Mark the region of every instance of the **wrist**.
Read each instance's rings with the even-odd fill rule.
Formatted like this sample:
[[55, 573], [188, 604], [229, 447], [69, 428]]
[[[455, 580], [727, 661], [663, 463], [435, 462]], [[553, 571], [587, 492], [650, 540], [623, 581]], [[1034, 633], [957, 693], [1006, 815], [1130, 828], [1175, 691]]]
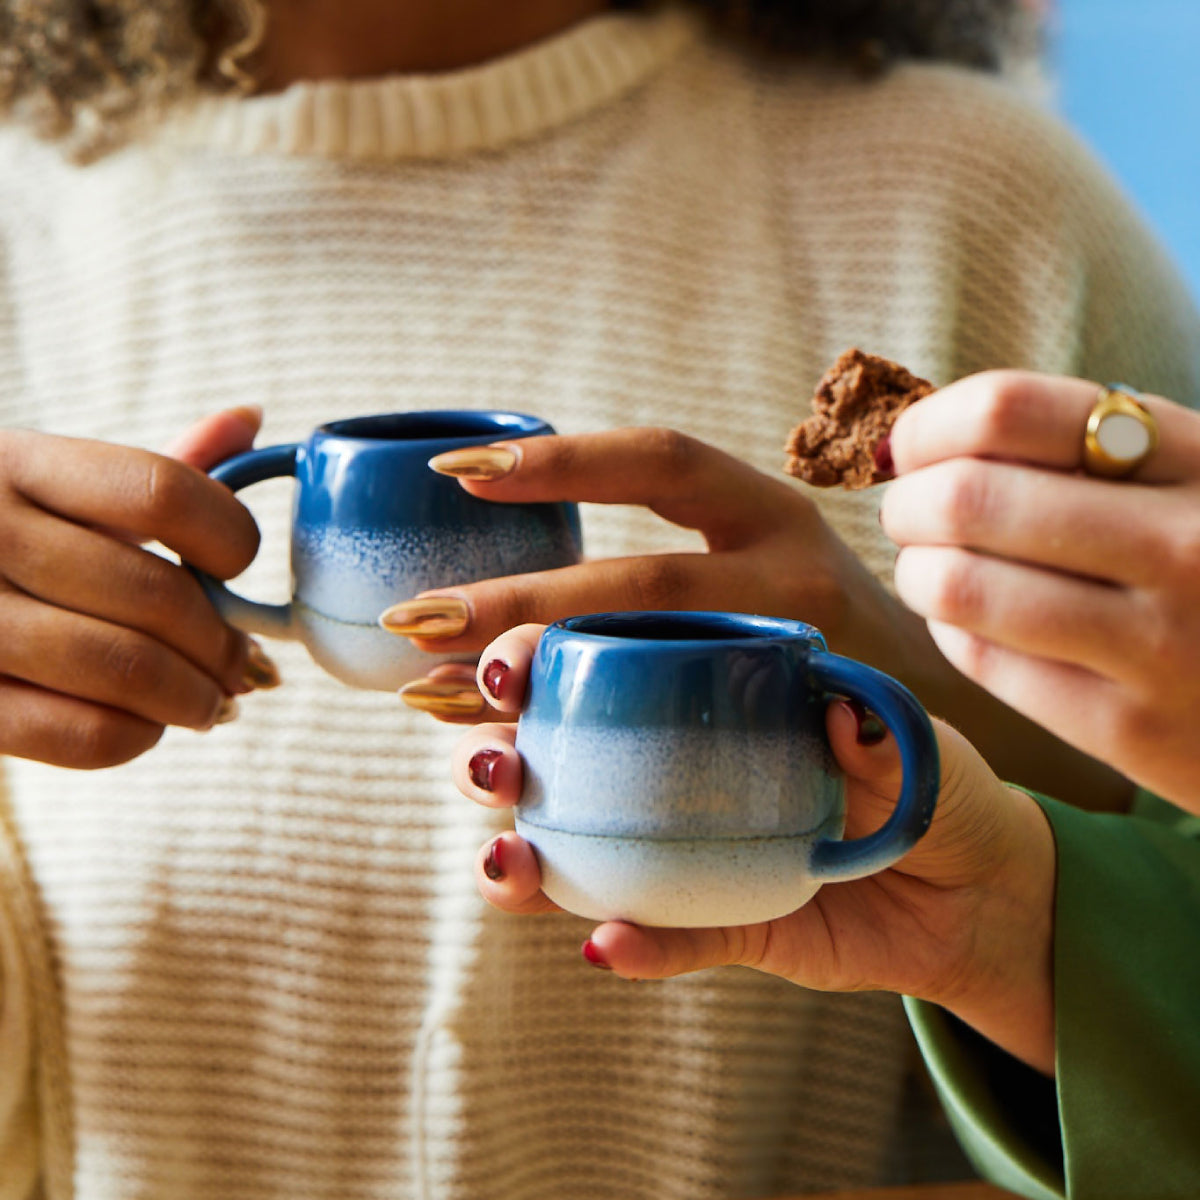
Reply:
[[978, 882], [976, 916], [971, 928], [964, 930], [958, 965], [937, 995], [920, 996], [945, 1008], [1006, 1051], [1047, 1075], [1054, 1075], [1055, 1051], [1054, 973], [1054, 912], [1056, 873], [1056, 852], [1052, 829], [1040, 806], [1022, 790], [1005, 787], [1003, 801], [1011, 814], [1011, 831], [991, 870]]

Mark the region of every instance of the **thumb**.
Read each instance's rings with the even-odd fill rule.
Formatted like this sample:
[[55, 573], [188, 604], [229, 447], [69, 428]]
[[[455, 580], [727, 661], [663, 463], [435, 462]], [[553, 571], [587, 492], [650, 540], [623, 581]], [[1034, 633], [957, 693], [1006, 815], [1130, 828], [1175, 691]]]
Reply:
[[216, 413], [201, 419], [170, 443], [164, 450], [165, 454], [206, 472], [227, 458], [250, 449], [261, 426], [263, 413], [259, 406], [241, 406]]
[[628, 979], [663, 979], [716, 966], [731, 965], [759, 966], [767, 947], [769, 923], [717, 928], [672, 929], [642, 926], [613, 921], [599, 926], [584, 945], [583, 956], [595, 966], [611, 969], [615, 974]]

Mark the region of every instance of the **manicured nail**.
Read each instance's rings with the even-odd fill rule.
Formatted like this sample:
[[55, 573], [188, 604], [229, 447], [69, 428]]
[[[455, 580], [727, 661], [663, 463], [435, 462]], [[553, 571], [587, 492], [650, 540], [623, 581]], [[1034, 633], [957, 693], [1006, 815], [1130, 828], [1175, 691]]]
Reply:
[[491, 843], [482, 868], [488, 880], [499, 881], [506, 877], [502, 861], [503, 847], [503, 838], [497, 838]]
[[484, 791], [491, 793], [494, 789], [494, 775], [497, 763], [503, 756], [503, 751], [497, 748], [486, 748], [478, 751], [470, 758], [468, 765], [469, 777], [474, 785]]
[[517, 453], [503, 445], [469, 447], [445, 452], [430, 459], [427, 465], [434, 471], [447, 476], [474, 481], [492, 481], [502, 478], [511, 472], [518, 460]]
[[500, 691], [503, 681], [509, 670], [509, 665], [500, 659], [493, 659], [485, 667], [482, 673], [482, 679], [484, 687], [489, 694], [496, 700], [500, 700]]
[[435, 596], [409, 600], [393, 606], [382, 613], [378, 621], [384, 629], [399, 636], [444, 639], [460, 636], [470, 624], [470, 609], [465, 600], [450, 596]]
[[235, 697], [229, 696], [224, 698], [217, 710], [213, 721], [213, 725], [221, 725], [229, 723], [236, 719], [240, 712], [240, 705]]
[[843, 701], [854, 716], [857, 726], [856, 739], [859, 744], [865, 746], [875, 745], [883, 741], [887, 734], [887, 729], [877, 716], [872, 713], [857, 700], [852, 698]]
[[612, 969], [600, 950], [590, 938], [583, 943], [581, 950], [584, 958], [591, 964], [599, 969], [608, 970]]
[[886, 479], [894, 478], [895, 474], [894, 463], [890, 443], [890, 436], [886, 436], [876, 445], [873, 456], [874, 463], [877, 471]]
[[243, 683], [250, 690], [267, 690], [279, 687], [282, 681], [277, 666], [254, 638], [247, 638], [248, 650], [247, 660], [243, 675]]
[[452, 680], [447, 681], [425, 676], [402, 687], [399, 691], [400, 698], [409, 707], [438, 716], [452, 716], [477, 715], [485, 709], [485, 700], [473, 683], [468, 684]]

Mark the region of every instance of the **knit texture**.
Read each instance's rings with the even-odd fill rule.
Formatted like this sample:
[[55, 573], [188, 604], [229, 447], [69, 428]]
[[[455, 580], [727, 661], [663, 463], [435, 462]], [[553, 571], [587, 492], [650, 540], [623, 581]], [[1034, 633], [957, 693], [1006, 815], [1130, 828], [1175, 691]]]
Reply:
[[[571, 434], [629, 424], [672, 424], [777, 474], [784, 440], [825, 367], [851, 343], [896, 359], [935, 383], [998, 364], [1122, 380], [1193, 402], [1200, 394], [1195, 315], [1159, 252], [1089, 157], [1045, 115], [1000, 83], [953, 68], [906, 66], [870, 82], [831, 67], [759, 63], [672, 12], [603, 18], [499, 64], [440, 78], [296, 87], [277, 97], [202, 102], [139, 143], [81, 170], [14, 131], [0, 135], [0, 422], [157, 447], [200, 415], [230, 404], [265, 404], [263, 444], [296, 439], [329, 418], [405, 408], [511, 408], [538, 413]], [[880, 1182], [895, 1168], [898, 1104], [911, 1051], [898, 1001], [880, 995], [822, 996], [744, 969], [632, 985], [588, 968], [577, 951], [589, 925], [567, 915], [523, 920], [488, 909], [473, 890], [472, 857], [501, 819], [461, 799], [447, 778], [454, 734], [385, 695], [352, 691], [324, 677], [293, 644], [272, 643], [286, 686], [244, 699], [241, 719], [202, 736], [176, 729], [133, 764], [89, 774], [10, 760], [0, 842], [0, 1198], [26, 1200], [37, 1171], [47, 1200], [309, 1200], [412, 1197], [445, 1200], [712, 1200]], [[586, 509], [587, 551], [601, 557], [697, 545], [643, 510]], [[288, 484], [247, 491], [265, 546], [240, 588], [275, 600], [285, 593]], [[811, 497], [882, 580], [891, 572], [874, 491]]]

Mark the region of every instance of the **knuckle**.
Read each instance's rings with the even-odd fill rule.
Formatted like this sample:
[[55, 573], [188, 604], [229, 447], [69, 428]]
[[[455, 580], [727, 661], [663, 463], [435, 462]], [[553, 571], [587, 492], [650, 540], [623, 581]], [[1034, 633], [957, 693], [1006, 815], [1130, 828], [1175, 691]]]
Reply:
[[1154, 753], [1164, 739], [1165, 733], [1162, 719], [1154, 704], [1142, 704], [1127, 699], [1115, 706], [1109, 715], [1106, 742], [1116, 752], [1141, 758]]
[[643, 438], [648, 453], [656, 468], [669, 472], [672, 477], [681, 477], [690, 473], [696, 461], [699, 444], [691, 437], [677, 430], [666, 427], [652, 427], [641, 432], [638, 437]]
[[683, 565], [672, 555], [651, 555], [636, 559], [632, 562], [627, 584], [630, 606], [636, 609], [653, 610], [670, 609], [681, 605], [688, 591], [688, 577]]
[[1200, 514], [1190, 507], [1187, 511], [1179, 514], [1177, 519], [1163, 521], [1155, 525], [1151, 532], [1160, 535], [1143, 553], [1152, 556], [1145, 561], [1161, 562], [1168, 573], [1167, 582], [1190, 592], [1195, 592], [1198, 583], [1196, 563], [1200, 563]]
[[188, 512], [194, 499], [197, 480], [194, 471], [185, 465], [174, 460], [156, 455], [150, 458], [144, 469], [142, 505], [146, 514], [155, 525], [167, 523]]
[[576, 473], [579, 460], [578, 448], [573, 438], [564, 436], [552, 436], [526, 440], [531, 444], [524, 448], [526, 456], [533, 451], [537, 456], [539, 474], [560, 478], [570, 478]]
[[507, 578], [478, 584], [469, 589], [462, 589], [462, 593], [469, 593], [469, 604], [473, 614], [470, 632], [473, 636], [480, 629], [487, 631], [484, 636], [497, 638], [515, 626], [539, 618], [538, 613], [545, 610], [545, 597], [538, 585], [524, 576], [513, 576]]
[[11, 569], [14, 564], [25, 561], [31, 548], [36, 550], [38, 545], [36, 541], [31, 544], [30, 540], [22, 526], [19, 515], [16, 511], [10, 512], [0, 511], [0, 570]]
[[192, 618], [198, 610], [198, 596], [189, 578], [181, 573], [181, 569], [151, 551], [138, 551], [132, 559], [126, 584], [131, 594], [139, 596], [142, 611], [154, 614], [155, 618], [168, 628], [175, 627]]
[[163, 649], [146, 638], [120, 633], [108, 638], [101, 650], [101, 670], [121, 694], [152, 694], [160, 689], [166, 674], [166, 654]]
[[1029, 425], [1033, 400], [1024, 373], [1012, 370], [993, 370], [981, 375], [982, 393], [976, 420], [981, 447], [1006, 444]]
[[152, 748], [160, 739], [164, 731], [164, 726], [89, 706], [61, 728], [57, 758], [60, 765], [79, 769], [96, 770], [123, 764]]
[[996, 647], [974, 634], [965, 633], [954, 641], [953, 663], [962, 673], [985, 688], [998, 686], [1001, 682]]
[[1182, 670], [1189, 672], [1195, 668], [1181, 654], [1184, 642], [1181, 638], [1182, 615], [1169, 604], [1152, 606], [1145, 605], [1138, 626], [1138, 666], [1147, 681], [1151, 681], [1160, 692], [1166, 692], [1171, 681], [1177, 678]]
[[927, 567], [929, 574], [928, 588], [931, 610], [927, 615], [956, 625], [972, 626], [979, 623], [987, 612], [988, 594], [982, 578], [981, 564], [973, 554], [963, 551], [949, 551], [932, 558]]
[[941, 498], [937, 508], [937, 517], [945, 537], [952, 542], [968, 541], [981, 530], [987, 528], [994, 515], [995, 504], [990, 472], [982, 464], [967, 460], [957, 460], [944, 464], [942, 472]]
[[14, 499], [19, 492], [23, 465], [28, 461], [31, 452], [30, 441], [31, 435], [27, 431], [15, 429], [0, 429], [0, 486]]

